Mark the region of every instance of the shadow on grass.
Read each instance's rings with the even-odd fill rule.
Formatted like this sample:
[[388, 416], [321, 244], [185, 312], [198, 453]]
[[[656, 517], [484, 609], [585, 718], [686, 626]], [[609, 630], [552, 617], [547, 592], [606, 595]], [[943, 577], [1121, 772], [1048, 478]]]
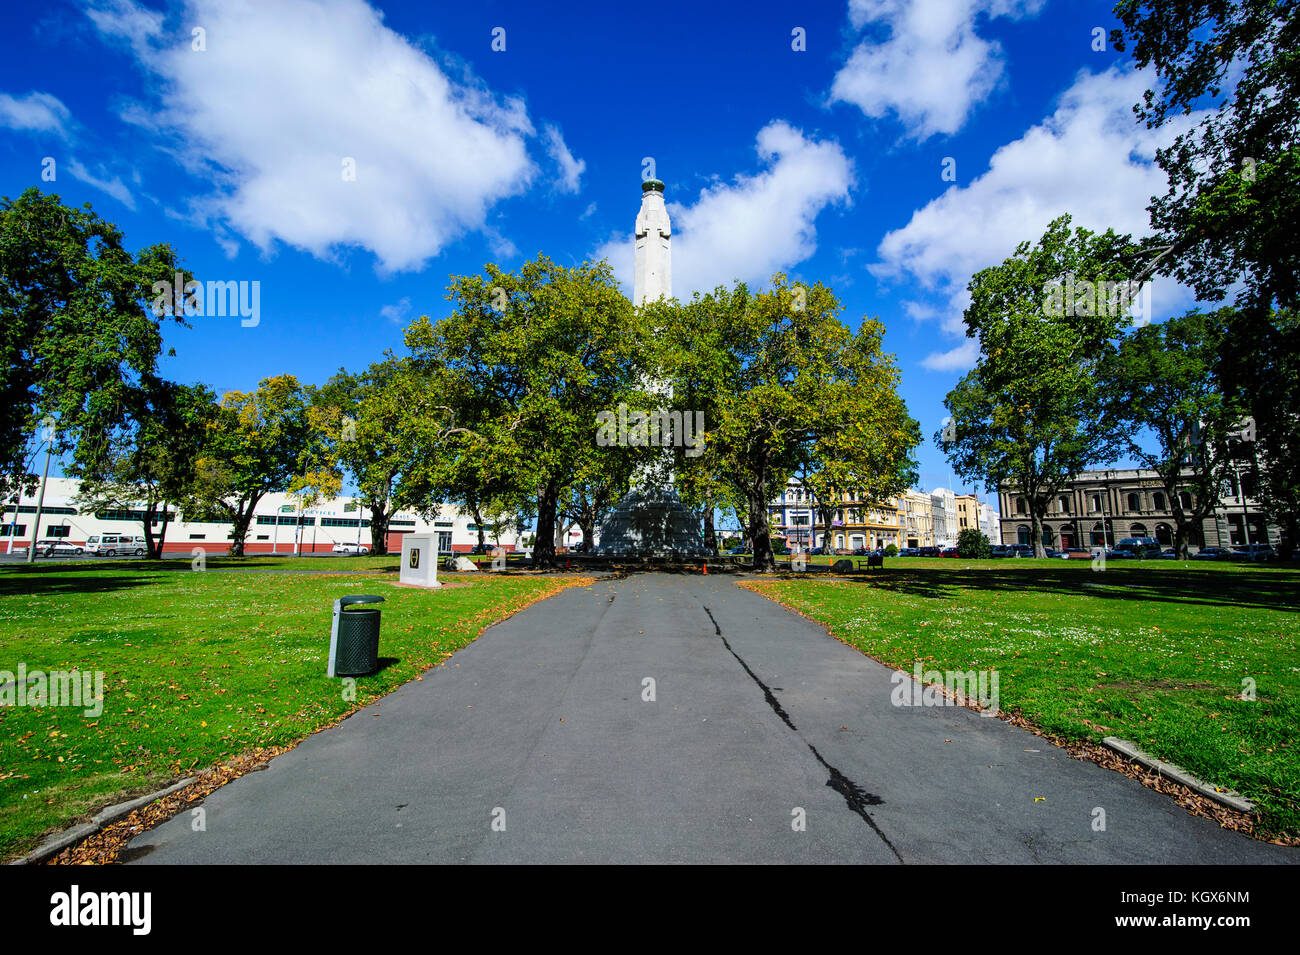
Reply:
[[1184, 571], [1168, 569], [1150, 570], [1127, 566], [1097, 573], [1039, 567], [1020, 569], [955, 569], [951, 570], [907, 569], [896, 565], [885, 572], [842, 578], [852, 583], [902, 595], [949, 600], [960, 590], [1033, 592], [1131, 600], [1137, 598], [1155, 601], [1211, 606], [1264, 608], [1295, 612], [1300, 609], [1300, 571], [1247, 571], [1216, 573], [1213, 569]]
[[153, 575], [101, 574], [67, 574], [68, 569], [85, 570], [91, 566], [83, 564], [76, 567], [28, 565], [6, 566], [0, 574], [0, 597], [43, 596], [63, 594], [89, 594], [114, 592], [151, 585], [157, 582]]

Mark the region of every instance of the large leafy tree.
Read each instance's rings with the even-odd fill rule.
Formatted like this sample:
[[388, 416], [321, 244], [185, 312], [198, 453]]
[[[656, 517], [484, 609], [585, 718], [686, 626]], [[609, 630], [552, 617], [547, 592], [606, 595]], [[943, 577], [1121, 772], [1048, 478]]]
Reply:
[[[722, 485], [743, 508], [742, 521], [753, 544], [755, 569], [775, 570], [768, 514], [769, 505], [803, 461], [815, 460], [844, 466], [867, 497], [880, 500], [905, 488], [913, 478], [912, 451], [920, 441], [919, 428], [897, 393], [898, 373], [893, 357], [882, 352], [883, 325], [865, 318], [855, 334], [839, 320], [840, 304], [826, 285], [793, 285], [779, 273], [766, 293], [752, 294], [744, 284], [697, 297], [658, 333], [685, 374], [702, 363], [709, 367], [716, 388], [709, 397], [703, 454], [684, 459], [686, 473], [695, 467], [708, 470], [707, 480]], [[691, 350], [715, 354], [685, 358]]]
[[[964, 315], [968, 335], [978, 339], [981, 354], [976, 365], [944, 399], [952, 418], [951, 427], [934, 435], [960, 477], [992, 487], [1013, 486], [1027, 501], [1036, 555], [1045, 556], [1041, 527], [1051, 499], [1078, 471], [1113, 457], [1119, 424], [1109, 413], [1099, 391], [1100, 368], [1115, 348], [1115, 341], [1131, 320], [1113, 299], [1106, 308], [1097, 308], [1098, 282], [1116, 283], [1123, 289], [1134, 274], [1141, 250], [1126, 236], [1071, 228], [1068, 215], [1054, 220], [1036, 244], [1021, 243], [1012, 257], [975, 275], [969, 285], [971, 303]], [[1070, 303], [1061, 298], [1061, 288], [1090, 289], [1091, 301], [1082, 295]]]
[[541, 255], [513, 274], [490, 264], [482, 275], [454, 276], [447, 295], [455, 305], [453, 314], [435, 324], [424, 317], [412, 324], [405, 337], [418, 367], [439, 376], [448, 409], [431, 441], [453, 444], [443, 479], [431, 474], [428, 487], [456, 485], [455, 475], [468, 476], [477, 484], [480, 500], [532, 497], [536, 502], [537, 528], [533, 559], [535, 567], [555, 565], [554, 535], [560, 497], [596, 454], [596, 414], [615, 408], [620, 401], [636, 400], [645, 372], [644, 349], [635, 311], [619, 289], [605, 261], [566, 268]]
[[112, 224], [98, 217], [88, 204], [80, 209], [64, 206], [58, 197], [30, 188], [17, 199], [0, 200], [0, 494], [30, 483], [24, 451], [43, 418], [58, 420], [58, 451], [65, 452], [80, 444], [90, 456], [107, 454], [115, 431], [126, 422], [142, 377], [154, 374], [162, 346], [162, 318], [152, 313], [153, 283], [172, 280], [179, 270], [176, 253], [167, 245], [154, 245], [133, 254], [125, 248], [123, 234]]
[[1123, 26], [1111, 36], [1118, 50], [1130, 47], [1137, 67], [1151, 66], [1160, 81], [1134, 110], [1152, 128], [1164, 126], [1195, 109], [1207, 109], [1200, 122], [1157, 153], [1156, 162], [1168, 175], [1168, 190], [1148, 207], [1158, 240], [1170, 249], [1168, 269], [1206, 301], [1220, 301], [1235, 292], [1237, 308], [1217, 372], [1223, 389], [1241, 394], [1256, 421], [1260, 491], [1271, 518], [1285, 527], [1285, 549], [1296, 547], [1300, 518], [1300, 376], [1295, 374], [1295, 357], [1300, 346], [1296, 317], [1300, 302], [1300, 140], [1300, 5], [1292, 0], [1121, 0], [1114, 9]]
[[1254, 427], [1245, 446], [1238, 449], [1247, 460], [1250, 473], [1255, 479], [1255, 492], [1266, 515], [1283, 529], [1278, 549], [1285, 557], [1300, 549], [1300, 386], [1300, 309], [1277, 310], [1256, 332], [1258, 346], [1253, 356], [1244, 356], [1238, 348], [1224, 348], [1222, 364], [1237, 366], [1218, 375], [1220, 382], [1248, 382], [1239, 391], [1249, 408]]
[[350, 474], [363, 507], [370, 515], [371, 553], [386, 554], [389, 521], [406, 504], [397, 494], [403, 459], [403, 430], [412, 416], [421, 413], [425, 392], [408, 360], [389, 357], [354, 375], [341, 370], [316, 392], [311, 423], [326, 446], [327, 457]]
[[1173, 247], [1168, 268], [1204, 300], [1217, 301], [1240, 282], [1240, 312], [1264, 319], [1274, 306], [1293, 307], [1300, 303], [1300, 232], [1293, 227], [1300, 218], [1300, 35], [1299, 5], [1291, 0], [1121, 0], [1114, 9], [1123, 26], [1111, 34], [1117, 50], [1131, 50], [1137, 68], [1152, 66], [1161, 83], [1147, 92], [1134, 111], [1149, 127], [1161, 127], [1180, 116], [1208, 107], [1207, 116], [1157, 153], [1156, 162], [1170, 177], [1167, 193], [1153, 199], [1150, 218], [1161, 242]]
[[1134, 460], [1157, 473], [1176, 523], [1175, 546], [1180, 558], [1187, 558], [1189, 540], [1218, 503], [1221, 489], [1234, 466], [1235, 454], [1231, 437], [1240, 431], [1246, 410], [1240, 401], [1222, 391], [1214, 374], [1226, 340], [1233, 310], [1227, 309], [1208, 314], [1196, 312], [1136, 329], [1123, 340], [1103, 370], [1103, 397], [1115, 418], [1129, 425], [1119, 431], [1120, 447]]
[[213, 393], [205, 385], [185, 386], [155, 380], [150, 386], [129, 393], [130, 411], [126, 421], [112, 432], [106, 444], [96, 444], [93, 459], [80, 447], [70, 471], [81, 479], [77, 499], [88, 509], [120, 508], [140, 511], [149, 554], [153, 559], [161, 558], [171, 514], [178, 508], [194, 519], [200, 484], [198, 462], [204, 451], [204, 437], [220, 413]]
[[231, 556], [243, 556], [248, 531], [260, 501], [269, 493], [293, 489], [308, 470], [308, 456], [316, 439], [309, 416], [311, 395], [292, 374], [264, 378], [253, 392], [229, 392], [221, 398], [221, 413], [207, 428], [205, 451], [199, 462], [199, 499], [202, 506], [224, 513], [232, 525]]

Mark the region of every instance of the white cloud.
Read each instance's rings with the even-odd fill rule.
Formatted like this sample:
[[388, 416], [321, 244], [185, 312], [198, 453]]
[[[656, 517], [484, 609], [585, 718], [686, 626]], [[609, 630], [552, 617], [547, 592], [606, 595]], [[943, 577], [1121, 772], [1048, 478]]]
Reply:
[[964, 371], [974, 366], [978, 357], [979, 352], [978, 343], [973, 339], [967, 339], [948, 351], [930, 353], [921, 360], [920, 364], [927, 369], [937, 371]]
[[405, 318], [411, 311], [411, 301], [409, 297], [404, 297], [395, 304], [382, 306], [380, 310], [380, 316], [395, 324], [401, 324]]
[[136, 210], [136, 205], [133, 195], [118, 175], [107, 179], [107, 172], [101, 163], [98, 167], [98, 175], [93, 174], [79, 161], [74, 158], [69, 161], [67, 168], [71, 175], [116, 199], [132, 210]]
[[887, 34], [881, 42], [872, 37], [858, 44], [833, 81], [830, 99], [855, 104], [869, 117], [880, 118], [892, 112], [906, 126], [908, 135], [921, 141], [935, 134], [952, 134], [962, 127], [975, 107], [994, 90], [1004, 74], [1001, 45], [976, 33], [976, 16], [1017, 18], [1038, 12], [1043, 0], [850, 0], [850, 21], [855, 28], [871, 27], [874, 34]]
[[[341, 247], [358, 246], [373, 251], [382, 270], [414, 269], [466, 232], [482, 229], [491, 205], [524, 189], [537, 172], [526, 145], [534, 130], [520, 101], [500, 101], [470, 79], [452, 80], [432, 58], [383, 24], [382, 15], [361, 0], [285, 0], [271, 5], [250, 0], [190, 0], [176, 30], [163, 30], [156, 16], [126, 0], [91, 8], [89, 17], [106, 36], [126, 41], [154, 78], [162, 99], [152, 126], [163, 149], [181, 143], [178, 156], [191, 170], [208, 175], [216, 188], [195, 205], [215, 228], [227, 227], [267, 250], [280, 240], [327, 259]], [[192, 51], [188, 29], [197, 23], [206, 31], [206, 50]], [[343, 179], [346, 159], [355, 160], [356, 181]], [[126, 110], [124, 118], [148, 116], [149, 109]]]
[[48, 93], [33, 91], [18, 97], [0, 93], [0, 127], [51, 133], [67, 140], [72, 122], [71, 112], [58, 98]]
[[[829, 205], [847, 202], [853, 181], [852, 164], [836, 142], [807, 139], [800, 130], [778, 120], [764, 127], [757, 136], [756, 151], [766, 169], [753, 176], [737, 175], [733, 181], [702, 189], [694, 204], [668, 203], [672, 228], [672, 276], [674, 296], [685, 301], [694, 290], [704, 292], [737, 279], [751, 283], [765, 283], [774, 272], [786, 270], [813, 255], [816, 250], [815, 218]], [[630, 288], [632, 283], [633, 245], [630, 227], [628, 233], [611, 238], [595, 254], [609, 259], [619, 279]]]
[[580, 178], [586, 167], [585, 161], [576, 159], [567, 146], [558, 128], [552, 124], [545, 124], [544, 129], [545, 144], [548, 153], [559, 168], [560, 178], [555, 185], [560, 192], [577, 193], [580, 187]]
[[[943, 330], [956, 336], [963, 333], [960, 313], [969, 301], [965, 288], [974, 272], [1004, 261], [1021, 241], [1037, 241], [1050, 221], [1064, 213], [1072, 214], [1074, 226], [1144, 235], [1149, 231], [1146, 205], [1167, 186], [1164, 173], [1152, 163], [1156, 149], [1199, 121], [1199, 114], [1180, 118], [1158, 132], [1138, 124], [1131, 110], [1151, 81], [1148, 75], [1113, 66], [1102, 73], [1079, 72], [1052, 115], [994, 153], [987, 171], [965, 186], [954, 186], [915, 212], [905, 227], [888, 232], [877, 249], [879, 261], [869, 268], [880, 280], [912, 280], [948, 300], [943, 310], [916, 302], [906, 307], [919, 320], [941, 317]], [[1158, 313], [1168, 314], [1192, 303], [1190, 293], [1168, 280], [1158, 280], [1153, 291]], [[960, 348], [946, 354], [956, 362]]]

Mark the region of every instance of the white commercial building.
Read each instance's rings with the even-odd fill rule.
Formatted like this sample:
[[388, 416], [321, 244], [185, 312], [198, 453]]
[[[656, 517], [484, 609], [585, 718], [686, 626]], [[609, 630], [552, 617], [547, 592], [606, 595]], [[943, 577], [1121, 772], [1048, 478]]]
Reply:
[[941, 548], [956, 546], [959, 531], [956, 498], [953, 491], [947, 488], [936, 488], [931, 492], [932, 522], [934, 545]]
[[998, 545], [1002, 544], [1000, 515], [986, 503], [979, 503], [979, 526], [992, 545]]
[[[370, 515], [357, 498], [341, 496], [305, 509], [288, 493], [271, 493], [259, 500], [245, 542], [246, 554], [282, 554], [330, 552], [337, 542], [371, 546]], [[35, 532], [38, 540], [60, 540], [83, 547], [89, 538], [112, 534], [144, 535], [142, 507], [90, 509], [77, 500], [79, 481], [67, 478], [49, 478], [41, 508], [40, 527], [35, 527], [37, 497], [29, 496], [4, 502], [3, 525], [0, 529], [0, 554], [29, 545]], [[431, 521], [411, 512], [399, 511], [389, 521], [387, 542], [389, 553], [400, 553], [402, 535], [414, 531], [437, 533], [440, 553], [469, 552], [478, 542], [478, 526], [446, 503]], [[163, 552], [191, 554], [196, 547], [208, 554], [227, 553], [233, 524], [217, 515], [193, 515], [168, 506]], [[502, 545], [507, 551], [520, 549], [512, 522], [498, 528], [488, 527], [484, 539], [489, 546]], [[163, 520], [154, 520], [151, 530], [155, 537], [164, 531]]]

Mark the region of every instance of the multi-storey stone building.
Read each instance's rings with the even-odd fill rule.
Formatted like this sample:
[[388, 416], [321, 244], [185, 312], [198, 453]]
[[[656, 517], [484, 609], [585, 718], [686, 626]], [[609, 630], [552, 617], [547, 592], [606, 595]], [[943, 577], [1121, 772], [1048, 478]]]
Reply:
[[817, 510], [818, 500], [796, 479], [791, 479], [782, 495], [769, 507], [769, 522], [773, 534], [784, 539], [789, 546], [803, 548], [828, 547], [834, 550], [844, 550], [885, 548], [891, 544], [902, 546], [900, 534], [901, 498], [892, 498], [884, 502], [868, 501], [854, 488], [838, 492], [832, 504], [833, 512], [830, 542], [826, 543], [824, 529]]
[[906, 492], [900, 499], [901, 512], [900, 519], [900, 528], [902, 536], [902, 546], [911, 547], [934, 547], [933, 515], [931, 494], [914, 489]]
[[932, 519], [934, 546], [943, 547], [955, 546], [959, 532], [956, 497], [950, 488], [936, 488], [931, 494]]
[[[1109, 469], [1082, 472], [1054, 497], [1044, 521], [1043, 536], [1045, 545], [1062, 549], [1113, 546], [1122, 538], [1154, 537], [1161, 545], [1172, 546], [1176, 527], [1168, 497], [1155, 471], [1143, 469]], [[1279, 537], [1277, 526], [1268, 525], [1251, 493], [1249, 478], [1244, 479], [1240, 487], [1235, 477], [1229, 479], [1209, 516], [1193, 532], [1188, 544], [1193, 548], [1276, 542]], [[999, 493], [1002, 539], [1008, 543], [1031, 544], [1031, 529], [1028, 502], [1014, 487], [1004, 486]], [[1194, 504], [1191, 490], [1179, 490], [1184, 508]]]

